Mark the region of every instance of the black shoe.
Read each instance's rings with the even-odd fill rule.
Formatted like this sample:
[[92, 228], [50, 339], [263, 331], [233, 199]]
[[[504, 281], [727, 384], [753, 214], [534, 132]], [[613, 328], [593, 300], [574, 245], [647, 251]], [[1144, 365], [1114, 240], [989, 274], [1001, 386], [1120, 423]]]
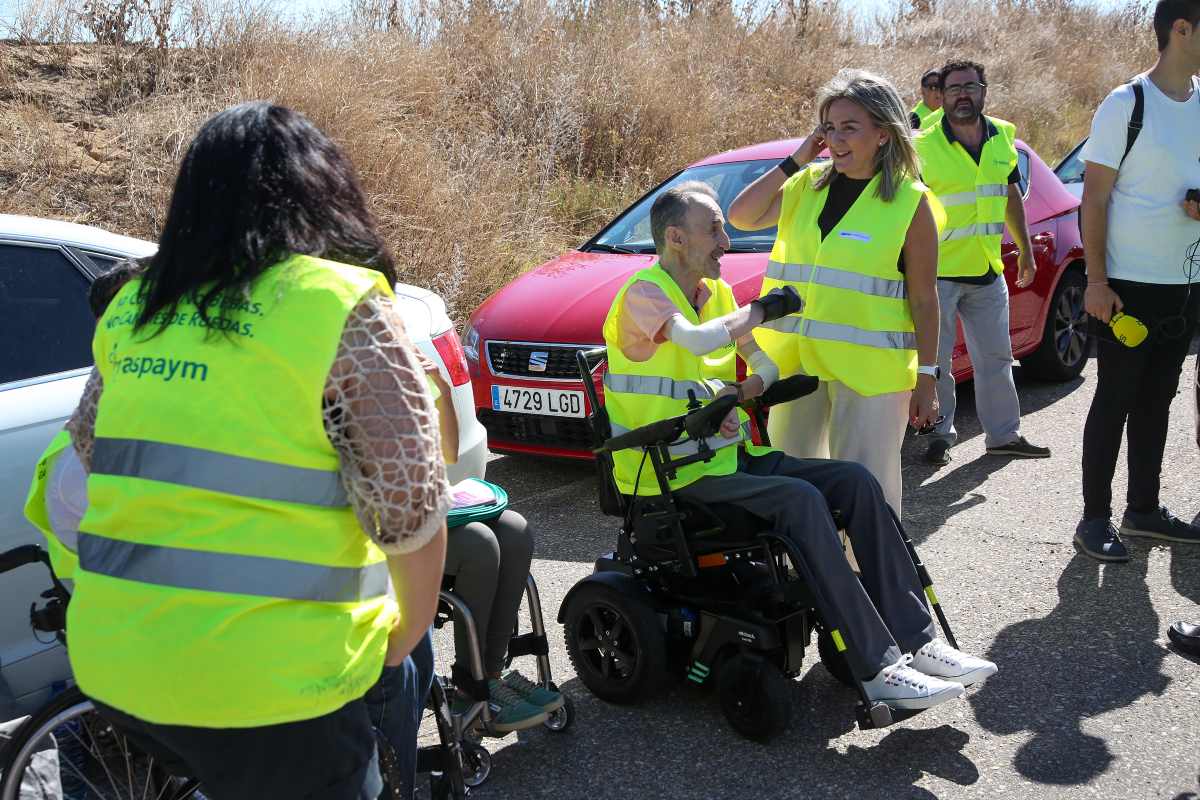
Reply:
[[1050, 458], [1051, 452], [1049, 448], [1036, 446], [1028, 442], [1024, 437], [1019, 436], [1015, 439], [1004, 445], [986, 448], [986, 453], [990, 455], [1001, 455], [1022, 458]]
[[940, 465], [948, 464], [951, 460], [950, 451], [950, 443], [944, 440], [939, 439], [931, 442], [925, 454], [925, 460], [930, 463]]
[[1194, 656], [1200, 656], [1200, 625], [1191, 624], [1181, 621], [1173, 624], [1168, 631], [1168, 637], [1176, 646], [1179, 650]]
[[1109, 562], [1124, 562], [1129, 560], [1129, 554], [1116, 529], [1108, 519], [1097, 518], [1081, 521], [1077, 526], [1073, 543], [1083, 553], [1097, 560]]
[[1121, 525], [1121, 533], [1131, 536], [1146, 537], [1175, 542], [1200, 543], [1200, 527], [1184, 522], [1170, 513], [1164, 505], [1155, 512], [1148, 513], [1126, 510]]

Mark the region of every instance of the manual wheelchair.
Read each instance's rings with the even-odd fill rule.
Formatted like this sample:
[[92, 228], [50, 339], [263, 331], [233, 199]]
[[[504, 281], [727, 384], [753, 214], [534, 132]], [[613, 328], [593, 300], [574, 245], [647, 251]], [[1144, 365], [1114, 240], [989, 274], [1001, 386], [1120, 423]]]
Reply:
[[[799, 674], [805, 651], [815, 630], [820, 661], [838, 681], [857, 690], [856, 720], [862, 729], [883, 727], [918, 713], [870, 700], [842, 654], [854, 643], [822, 621], [804, 577], [809, 568], [795, 546], [761, 519], [729, 503], [700, 504], [671, 492], [669, 482], [679, 468], [715, 457], [703, 440], [715, 434], [737, 399], [727, 395], [702, 406], [693, 396], [686, 415], [658, 421], [615, 437], [593, 381], [607, 350], [601, 348], [578, 352], [578, 365], [590, 405], [589, 419], [597, 465], [602, 512], [622, 519], [616, 550], [597, 558], [593, 573], [568, 590], [557, 619], [563, 624], [568, 654], [581, 681], [600, 699], [619, 704], [635, 703], [656, 693], [674, 677], [702, 687], [714, 684], [724, 716], [733, 728], [750, 739], [766, 741], [785, 731], [790, 717], [789, 680]], [[612, 453], [623, 448], [642, 448], [660, 495], [633, 497], [620, 494], [612, 474]], [[766, 408], [810, 394], [818, 386], [815, 378], [799, 375], [780, 381], [745, 406], [766, 445]], [[905, 544], [948, 643], [956, 644], [927, 572], [906, 533]], [[669, 450], [686, 437], [700, 445], [678, 458]]]

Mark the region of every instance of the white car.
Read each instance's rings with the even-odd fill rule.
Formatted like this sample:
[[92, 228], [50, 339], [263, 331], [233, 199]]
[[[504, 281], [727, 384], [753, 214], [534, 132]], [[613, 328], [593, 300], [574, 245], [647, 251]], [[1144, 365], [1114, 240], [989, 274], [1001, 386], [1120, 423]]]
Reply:
[[1086, 138], [1074, 147], [1066, 157], [1055, 167], [1054, 171], [1069, 192], [1078, 199], [1082, 197], [1085, 163], [1081, 158], [1081, 151], [1087, 140]]
[[[156, 252], [154, 243], [112, 234], [97, 228], [31, 217], [0, 215], [0, 552], [26, 543], [41, 542], [41, 534], [23, 517], [24, 502], [37, 458], [74, 409], [91, 370], [94, 321], [86, 297], [92, 279], [123, 258], [148, 256]], [[0, 581], [0, 721], [31, 712], [45, 700], [52, 688], [71, 679], [66, 653], [57, 643], [36, 638], [29, 625], [29, 606], [50, 583], [44, 570], [34, 564], [3, 575]], [[487, 452], [486, 429], [475, 419], [472, 389], [463, 349], [440, 296], [408, 284], [396, 284], [396, 293], [410, 339], [438, 365], [451, 387], [460, 427], [458, 463], [449, 468], [451, 482], [484, 475]]]

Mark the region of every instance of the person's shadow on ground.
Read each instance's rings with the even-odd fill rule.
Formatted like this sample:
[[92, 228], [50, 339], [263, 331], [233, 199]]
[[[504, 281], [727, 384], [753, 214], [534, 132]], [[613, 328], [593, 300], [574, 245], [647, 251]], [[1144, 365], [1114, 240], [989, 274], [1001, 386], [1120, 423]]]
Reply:
[[1115, 759], [1104, 739], [1083, 732], [1083, 721], [1128, 705], [1147, 694], [1162, 695], [1170, 680], [1159, 667], [1168, 652], [1154, 641], [1162, 634], [1146, 583], [1147, 560], [1138, 553], [1130, 563], [1104, 566], [1077, 553], [1058, 579], [1059, 605], [1046, 617], [1017, 622], [999, 633], [986, 657], [1000, 664], [999, 673], [970, 698], [978, 721], [987, 731], [1008, 736], [1027, 729], [1035, 735], [1018, 750], [1013, 763], [1020, 774], [1035, 782], [1059, 785], [1083, 785], [1106, 771]]

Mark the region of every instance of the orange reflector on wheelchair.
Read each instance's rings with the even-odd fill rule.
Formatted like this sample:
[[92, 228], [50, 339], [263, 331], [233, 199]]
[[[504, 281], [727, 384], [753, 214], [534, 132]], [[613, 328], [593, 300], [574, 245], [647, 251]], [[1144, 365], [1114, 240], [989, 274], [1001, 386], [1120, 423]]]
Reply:
[[727, 557], [722, 553], [711, 553], [713, 554], [702, 555], [697, 558], [697, 563], [700, 568], [719, 567], [727, 563]]

